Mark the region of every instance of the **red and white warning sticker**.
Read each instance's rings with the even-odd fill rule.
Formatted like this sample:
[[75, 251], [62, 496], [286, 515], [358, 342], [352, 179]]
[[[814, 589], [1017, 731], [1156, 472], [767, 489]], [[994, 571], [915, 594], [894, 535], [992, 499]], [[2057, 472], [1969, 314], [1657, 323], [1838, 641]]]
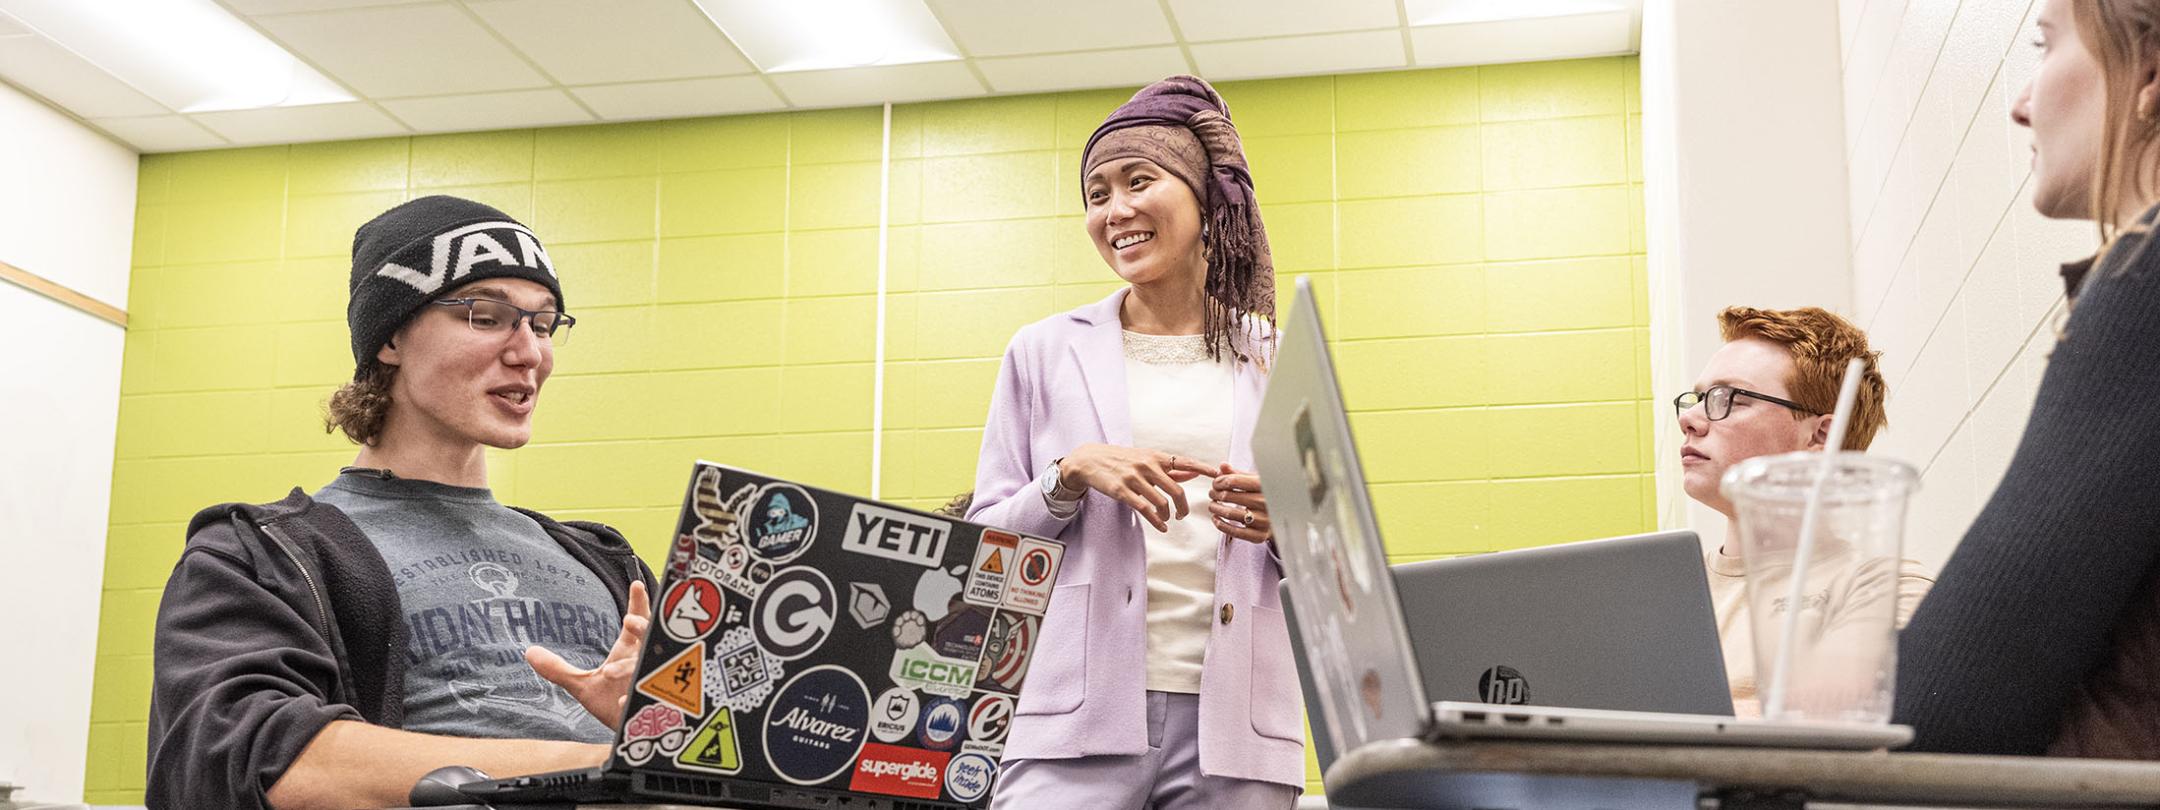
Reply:
[[964, 601], [992, 608], [1001, 606], [1011, 568], [1015, 563], [1020, 540], [1015, 534], [996, 530], [984, 529], [963, 593]]
[[1017, 553], [1011, 565], [1001, 606], [1014, 610], [1040, 615], [1046, 612], [1064, 549], [1063, 544], [1032, 538], [1023, 538], [1019, 544]]

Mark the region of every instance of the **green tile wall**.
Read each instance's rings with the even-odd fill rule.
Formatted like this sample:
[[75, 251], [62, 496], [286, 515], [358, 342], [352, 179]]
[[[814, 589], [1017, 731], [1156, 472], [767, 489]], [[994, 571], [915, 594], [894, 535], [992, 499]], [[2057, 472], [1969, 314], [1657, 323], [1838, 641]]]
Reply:
[[[354, 454], [351, 445], [320, 430], [319, 404], [351, 371], [343, 314], [351, 231], [366, 218], [410, 196], [447, 192], [486, 201], [526, 221], [548, 242], [581, 325], [559, 354], [528, 448], [490, 455], [491, 482], [503, 501], [619, 526], [650, 559], [662, 552], [688, 460], [707, 456], [858, 493], [870, 489], [882, 113], [865, 109], [434, 136], [150, 156], [143, 159], [86, 788], [91, 803], [139, 803], [142, 789], [151, 621], [191, 512], [218, 501], [275, 499], [295, 485], [315, 489]], [[1653, 525], [1642, 216], [1637, 65], [1632, 57], [1236, 83], [1221, 86], [1246, 141], [1287, 304], [1291, 277], [1310, 273], [1320, 292], [1393, 560], [1414, 560], [1645, 530]], [[892, 112], [881, 486], [887, 499], [929, 507], [968, 487], [999, 355], [1018, 326], [1103, 297], [1118, 285], [1084, 235], [1077, 183], [1080, 146], [1127, 90], [899, 105]]]

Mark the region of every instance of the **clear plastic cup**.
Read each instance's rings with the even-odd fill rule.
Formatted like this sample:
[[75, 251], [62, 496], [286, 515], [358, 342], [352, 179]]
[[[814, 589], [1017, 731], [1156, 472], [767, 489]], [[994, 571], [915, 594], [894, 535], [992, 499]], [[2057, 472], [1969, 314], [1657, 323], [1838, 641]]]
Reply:
[[[1743, 556], [1760, 700], [1766, 719], [1874, 723], [1888, 723], [1895, 686], [1897, 597], [1904, 521], [1910, 496], [1918, 487], [1917, 473], [1909, 464], [1856, 452], [1838, 453], [1821, 488], [1812, 522], [1814, 543], [1805, 551], [1799, 541], [1809, 499], [1825, 467], [1822, 453], [1801, 452], [1746, 460], [1724, 475], [1720, 490], [1736, 509], [1739, 550]], [[1797, 614], [1793, 610], [1796, 569], [1801, 571]]]

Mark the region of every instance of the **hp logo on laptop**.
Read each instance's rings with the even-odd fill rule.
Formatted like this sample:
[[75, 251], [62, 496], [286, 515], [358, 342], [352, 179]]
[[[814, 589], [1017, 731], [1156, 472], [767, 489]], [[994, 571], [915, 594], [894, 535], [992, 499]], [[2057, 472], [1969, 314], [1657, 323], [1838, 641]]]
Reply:
[[1508, 666], [1501, 665], [1489, 668], [1481, 674], [1478, 684], [1478, 693], [1484, 703], [1509, 705], [1526, 704], [1529, 700], [1527, 681], [1519, 672]]

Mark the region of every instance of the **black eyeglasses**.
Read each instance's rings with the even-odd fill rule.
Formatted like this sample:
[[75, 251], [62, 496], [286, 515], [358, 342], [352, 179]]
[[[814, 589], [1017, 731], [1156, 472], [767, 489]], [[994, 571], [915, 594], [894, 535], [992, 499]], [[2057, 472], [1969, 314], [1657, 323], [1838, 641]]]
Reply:
[[1730, 415], [1734, 395], [1743, 396], [1779, 405], [1805, 414], [1820, 415], [1820, 412], [1786, 399], [1728, 385], [1715, 385], [1702, 392], [1689, 391], [1681, 393], [1672, 400], [1677, 415], [1684, 413], [1699, 403], [1705, 405], [1705, 417], [1711, 421], [1723, 420]]
[[485, 298], [453, 298], [430, 302], [435, 306], [465, 308], [470, 329], [485, 334], [500, 335], [521, 322], [528, 324], [535, 337], [558, 344], [566, 343], [568, 335], [560, 330], [574, 325], [576, 320], [573, 316], [554, 310], [532, 311], [502, 301]]

